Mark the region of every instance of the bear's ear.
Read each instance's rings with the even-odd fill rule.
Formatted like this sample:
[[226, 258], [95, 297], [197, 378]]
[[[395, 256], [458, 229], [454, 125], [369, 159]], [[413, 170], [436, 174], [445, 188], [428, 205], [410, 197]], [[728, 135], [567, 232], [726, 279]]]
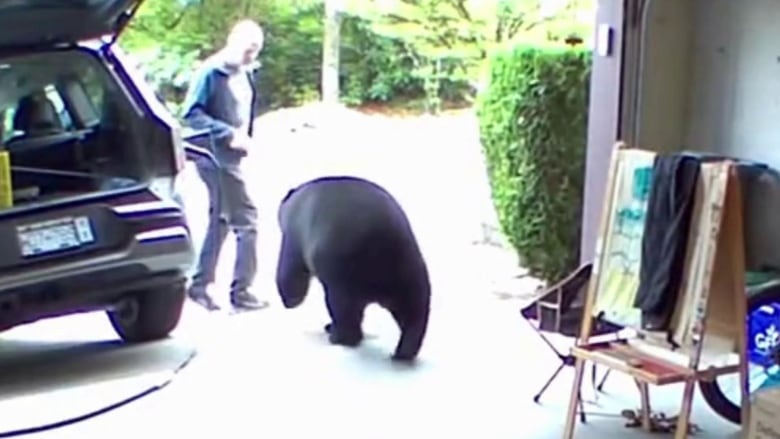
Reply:
[[297, 191], [298, 188], [296, 187], [297, 188], [290, 189], [282, 199], [280, 203], [281, 204], [285, 203], [293, 194], [293, 193]]
[[279, 225], [283, 227], [285, 212], [285, 204], [298, 189], [298, 187], [290, 189], [282, 199], [279, 203], [277, 214], [277, 220]]

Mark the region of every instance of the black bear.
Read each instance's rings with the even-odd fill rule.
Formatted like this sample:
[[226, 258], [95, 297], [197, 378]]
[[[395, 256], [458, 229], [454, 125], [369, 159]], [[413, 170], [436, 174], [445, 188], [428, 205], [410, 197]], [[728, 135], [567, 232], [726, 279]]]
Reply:
[[362, 323], [365, 308], [374, 302], [389, 311], [400, 329], [401, 335], [393, 356], [395, 360], [410, 361], [416, 358], [421, 348], [428, 324], [431, 289], [427, 267], [406, 215], [397, 201], [383, 188], [372, 182], [357, 177], [333, 176], [311, 180], [289, 191], [280, 204], [278, 215], [282, 236], [276, 276], [276, 284], [285, 308], [295, 308], [305, 300], [311, 278], [315, 277], [323, 284], [326, 304], [331, 320], [325, 327], [331, 343], [347, 346], [357, 346], [363, 340]]

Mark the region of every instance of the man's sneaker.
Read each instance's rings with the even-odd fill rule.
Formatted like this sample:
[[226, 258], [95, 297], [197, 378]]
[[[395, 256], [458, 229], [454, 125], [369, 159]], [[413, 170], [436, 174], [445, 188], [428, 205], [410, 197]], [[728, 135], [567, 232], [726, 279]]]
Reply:
[[192, 289], [188, 291], [188, 295], [190, 299], [207, 310], [210, 311], [219, 311], [221, 308], [207, 292], [203, 291], [198, 291]]
[[231, 304], [236, 311], [248, 311], [264, 309], [269, 306], [269, 302], [259, 299], [248, 292], [241, 292], [239, 293], [235, 293], [231, 295]]

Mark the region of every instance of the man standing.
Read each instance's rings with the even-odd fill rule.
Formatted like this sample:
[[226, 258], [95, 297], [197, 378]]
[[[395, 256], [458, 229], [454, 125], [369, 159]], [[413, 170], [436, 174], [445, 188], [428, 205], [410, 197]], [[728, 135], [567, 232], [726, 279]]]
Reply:
[[223, 49], [208, 59], [194, 77], [184, 104], [184, 119], [192, 128], [208, 130], [206, 146], [213, 154], [217, 161], [201, 160], [196, 162], [197, 171], [208, 189], [210, 206], [208, 226], [195, 271], [188, 291], [190, 298], [212, 312], [220, 309], [208, 292], [208, 287], [214, 282], [217, 264], [222, 246], [230, 229], [235, 233], [237, 241], [237, 253], [230, 293], [231, 304], [237, 310], [263, 309], [269, 304], [249, 293], [257, 271], [257, 210], [247, 190], [240, 165], [253, 143], [253, 121], [255, 117], [255, 91], [251, 68], [263, 46], [264, 38], [262, 28], [252, 20], [243, 20], [234, 25]]

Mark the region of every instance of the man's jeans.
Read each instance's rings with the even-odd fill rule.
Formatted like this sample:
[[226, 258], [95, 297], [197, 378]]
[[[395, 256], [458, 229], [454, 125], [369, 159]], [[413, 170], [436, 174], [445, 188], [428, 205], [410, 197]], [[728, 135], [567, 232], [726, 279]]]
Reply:
[[222, 247], [230, 229], [237, 235], [237, 252], [231, 288], [231, 297], [245, 293], [253, 283], [257, 269], [257, 210], [248, 193], [243, 176], [238, 166], [226, 166], [218, 167], [212, 163], [204, 161], [195, 164], [199, 174], [208, 189], [209, 201], [209, 218], [205, 239], [201, 248], [197, 266], [192, 279], [191, 294], [205, 294], [207, 286], [215, 281], [216, 269]]

